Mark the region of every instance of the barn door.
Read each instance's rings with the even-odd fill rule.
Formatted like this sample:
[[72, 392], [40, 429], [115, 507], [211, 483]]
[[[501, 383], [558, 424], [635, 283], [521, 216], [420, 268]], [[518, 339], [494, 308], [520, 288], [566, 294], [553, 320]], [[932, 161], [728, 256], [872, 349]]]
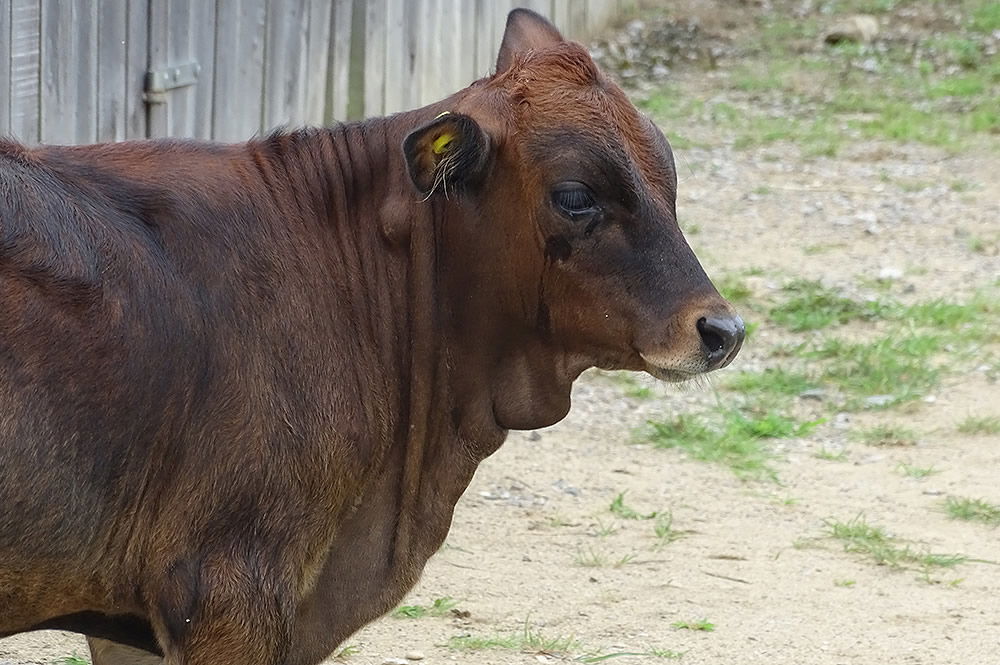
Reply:
[[149, 136], [185, 136], [237, 142], [276, 126], [314, 124], [323, 122], [332, 12], [330, 0], [291, 0], [287, 2], [269, 2], [265, 0], [150, 0], [150, 66], [147, 74], [146, 101], [149, 111]]
[[212, 138], [212, 100], [214, 84], [216, 3], [199, 0], [149, 0], [149, 69], [146, 74], [145, 96], [148, 112], [148, 133], [150, 137], [180, 136], [185, 137]]

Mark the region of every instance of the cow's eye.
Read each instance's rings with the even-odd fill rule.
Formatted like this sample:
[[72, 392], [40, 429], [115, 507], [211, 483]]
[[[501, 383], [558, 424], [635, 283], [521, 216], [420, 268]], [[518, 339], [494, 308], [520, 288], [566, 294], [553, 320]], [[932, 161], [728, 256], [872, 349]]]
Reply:
[[595, 198], [591, 190], [584, 184], [577, 182], [566, 182], [558, 185], [553, 189], [552, 198], [555, 205], [565, 214], [573, 218], [590, 214], [596, 211]]

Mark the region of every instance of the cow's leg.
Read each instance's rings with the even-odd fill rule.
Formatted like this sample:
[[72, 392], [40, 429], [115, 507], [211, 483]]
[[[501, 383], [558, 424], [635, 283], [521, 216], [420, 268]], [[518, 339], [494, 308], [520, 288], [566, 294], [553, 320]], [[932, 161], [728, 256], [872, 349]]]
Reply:
[[163, 658], [152, 653], [99, 638], [88, 637], [87, 639], [93, 665], [163, 665]]
[[288, 656], [295, 607], [292, 586], [277, 566], [215, 557], [182, 562], [172, 567], [156, 598], [153, 625], [159, 641], [164, 646], [166, 665], [282, 665]]

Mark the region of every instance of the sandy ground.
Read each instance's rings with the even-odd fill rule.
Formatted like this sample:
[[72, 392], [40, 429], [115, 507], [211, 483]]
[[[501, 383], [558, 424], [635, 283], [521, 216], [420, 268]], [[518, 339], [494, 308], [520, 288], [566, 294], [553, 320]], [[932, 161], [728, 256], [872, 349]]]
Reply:
[[[838, 414], [806, 438], [783, 440], [778, 448], [778, 482], [741, 480], [725, 467], [689, 460], [681, 451], [652, 449], [633, 434], [648, 418], [664, 417], [717, 399], [710, 386], [679, 388], [652, 384], [653, 398], [629, 399], [622, 384], [601, 373], [588, 374], [577, 384], [571, 416], [555, 427], [533, 433], [513, 433], [505, 447], [484, 463], [459, 506], [447, 545], [433, 558], [406, 604], [429, 606], [436, 598], [454, 598], [456, 611], [414, 619], [386, 617], [351, 637], [344, 662], [361, 665], [420, 655], [423, 663], [533, 664], [605, 656], [613, 663], [670, 662], [671, 651], [682, 663], [815, 664], [986, 665], [1000, 663], [1000, 568], [984, 562], [929, 573], [879, 566], [824, 537], [826, 520], [864, 518], [935, 552], [961, 553], [973, 559], [1000, 561], [1000, 531], [980, 524], [950, 520], [941, 508], [943, 497], [956, 494], [1000, 503], [1000, 435], [958, 435], [954, 424], [969, 415], [1000, 416], [1000, 363], [985, 354], [982, 367], [947, 379], [932, 397], [910, 409]], [[925, 147], [860, 143], [837, 157], [800, 161], [792, 148], [773, 145], [759, 150], [691, 149], [678, 153], [681, 222], [700, 230], [689, 237], [711, 275], [733, 274], [753, 267], [764, 271], [746, 283], [762, 294], [792, 275], [852, 288], [888, 268], [900, 272], [899, 297], [917, 301], [941, 296], [958, 299], [999, 283], [1000, 257], [970, 248], [968, 237], [996, 237], [1000, 230], [1000, 155], [984, 152], [954, 156]], [[56, 633], [36, 633], [0, 641], [0, 665], [56, 662], [87, 650], [79, 637]], [[917, 446], [875, 449], [850, 440], [850, 429], [879, 422], [903, 422], [920, 434]], [[523, 646], [465, 651], [446, 646], [458, 636], [523, 636], [526, 627], [534, 636], [575, 639], [568, 649]], [[781, 365], [770, 351], [790, 335], [763, 322], [734, 369]], [[671, 511], [678, 540], [659, 544], [651, 520], [625, 520], [608, 511], [611, 501], [620, 493], [639, 512]], [[922, 480], [898, 471], [901, 462], [940, 471]], [[706, 83], [698, 74], [678, 74], [677, 83], [697, 93]], [[672, 624], [704, 620], [714, 623], [713, 631], [677, 629]], [[920, 191], [905, 191], [891, 182], [908, 179], [933, 183]], [[845, 450], [842, 461], [817, 459], [820, 449]], [[957, 180], [972, 185], [959, 193], [947, 185]], [[821, 254], [805, 250], [829, 244]]]

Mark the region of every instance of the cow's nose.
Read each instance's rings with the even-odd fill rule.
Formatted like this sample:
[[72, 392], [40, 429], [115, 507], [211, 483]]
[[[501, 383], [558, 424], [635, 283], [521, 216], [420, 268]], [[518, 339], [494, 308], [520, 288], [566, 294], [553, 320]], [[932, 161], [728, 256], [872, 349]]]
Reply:
[[725, 316], [709, 316], [700, 318], [697, 322], [697, 327], [708, 364], [709, 371], [721, 368], [730, 363], [739, 351], [745, 336], [745, 324], [739, 315], [727, 315]]

